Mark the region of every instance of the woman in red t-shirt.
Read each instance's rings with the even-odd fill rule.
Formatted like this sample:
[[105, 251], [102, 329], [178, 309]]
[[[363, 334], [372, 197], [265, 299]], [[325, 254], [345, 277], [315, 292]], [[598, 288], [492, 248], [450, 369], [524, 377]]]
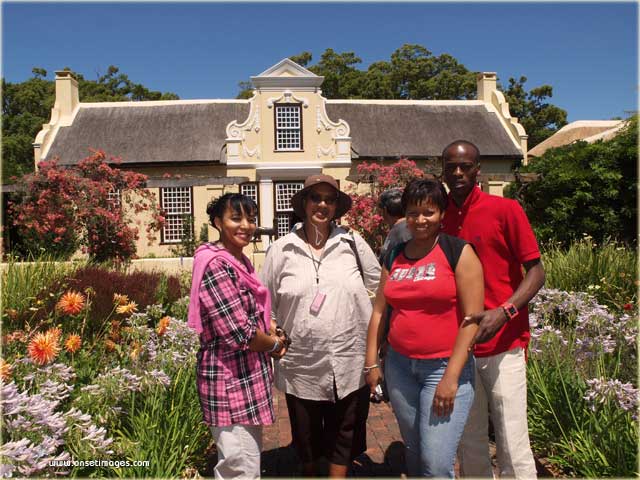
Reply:
[[474, 373], [473, 356], [470, 352], [477, 325], [465, 320], [472, 314], [482, 311], [484, 294], [482, 266], [472, 247], [464, 241], [440, 232], [440, 226], [447, 204], [446, 192], [440, 181], [419, 179], [409, 183], [403, 192], [402, 203], [412, 240], [396, 247], [385, 260], [368, 331], [365, 371], [367, 382], [373, 392], [381, 380], [380, 368], [377, 363], [378, 353], [385, 327], [381, 319], [388, 305], [392, 308], [384, 370], [389, 395], [406, 448], [407, 467], [410, 476], [440, 477], [453, 478], [456, 451], [474, 396]]

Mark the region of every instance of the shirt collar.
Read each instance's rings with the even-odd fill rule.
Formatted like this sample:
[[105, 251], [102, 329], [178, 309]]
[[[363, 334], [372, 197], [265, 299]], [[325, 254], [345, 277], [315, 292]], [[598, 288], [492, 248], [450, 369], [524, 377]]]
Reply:
[[453, 199], [451, 192], [449, 194], [449, 202], [452, 207], [457, 210], [467, 211], [471, 205], [477, 201], [481, 195], [481, 191], [478, 185], [474, 185], [472, 190], [464, 201], [462, 206], [458, 207], [458, 206]]

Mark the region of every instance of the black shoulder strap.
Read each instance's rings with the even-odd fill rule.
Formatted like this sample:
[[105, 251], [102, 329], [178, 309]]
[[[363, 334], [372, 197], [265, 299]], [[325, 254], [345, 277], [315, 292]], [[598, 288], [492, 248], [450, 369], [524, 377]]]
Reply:
[[356, 260], [357, 266], [361, 276], [363, 283], [365, 282], [364, 275], [364, 273], [359, 254], [357, 249], [355, 237], [352, 230], [349, 230], [349, 234], [352, 240], [348, 242], [354, 254]]
[[460, 238], [441, 233], [439, 240], [439, 244], [447, 259], [451, 268], [454, 272], [463, 249], [467, 242]]
[[404, 249], [408, 242], [401, 242], [391, 249], [387, 254], [384, 260], [384, 264], [388, 271], [390, 271], [394, 260]]

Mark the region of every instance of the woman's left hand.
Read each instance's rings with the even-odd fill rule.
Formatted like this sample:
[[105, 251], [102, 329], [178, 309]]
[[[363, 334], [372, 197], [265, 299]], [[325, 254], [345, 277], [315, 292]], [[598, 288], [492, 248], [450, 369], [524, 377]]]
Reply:
[[455, 399], [458, 387], [458, 382], [451, 379], [445, 375], [440, 381], [437, 386], [432, 405], [433, 410], [438, 416], [445, 417], [450, 415], [453, 411]]

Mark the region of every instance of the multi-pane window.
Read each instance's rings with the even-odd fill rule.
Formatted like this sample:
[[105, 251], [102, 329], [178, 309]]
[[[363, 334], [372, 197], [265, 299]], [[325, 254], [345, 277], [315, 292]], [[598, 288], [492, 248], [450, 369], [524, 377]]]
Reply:
[[303, 182], [277, 182], [275, 185], [275, 212], [277, 236], [280, 237], [289, 233], [295, 219], [291, 203], [291, 197], [305, 186]]
[[108, 203], [113, 210], [119, 210], [121, 207], [121, 191], [118, 189], [114, 189], [110, 191], [109, 190], [107, 199]]
[[191, 187], [166, 187], [161, 189], [161, 208], [166, 212], [165, 223], [163, 229], [162, 241], [165, 243], [177, 243], [181, 241], [184, 234], [185, 224], [185, 217], [192, 214], [192, 192]]
[[301, 117], [301, 105], [275, 105], [276, 147], [276, 151], [297, 151], [302, 150]]
[[258, 207], [258, 211], [256, 212], [256, 216], [259, 220], [259, 209], [258, 182], [247, 182], [240, 185], [240, 193], [250, 198], [255, 202]]

